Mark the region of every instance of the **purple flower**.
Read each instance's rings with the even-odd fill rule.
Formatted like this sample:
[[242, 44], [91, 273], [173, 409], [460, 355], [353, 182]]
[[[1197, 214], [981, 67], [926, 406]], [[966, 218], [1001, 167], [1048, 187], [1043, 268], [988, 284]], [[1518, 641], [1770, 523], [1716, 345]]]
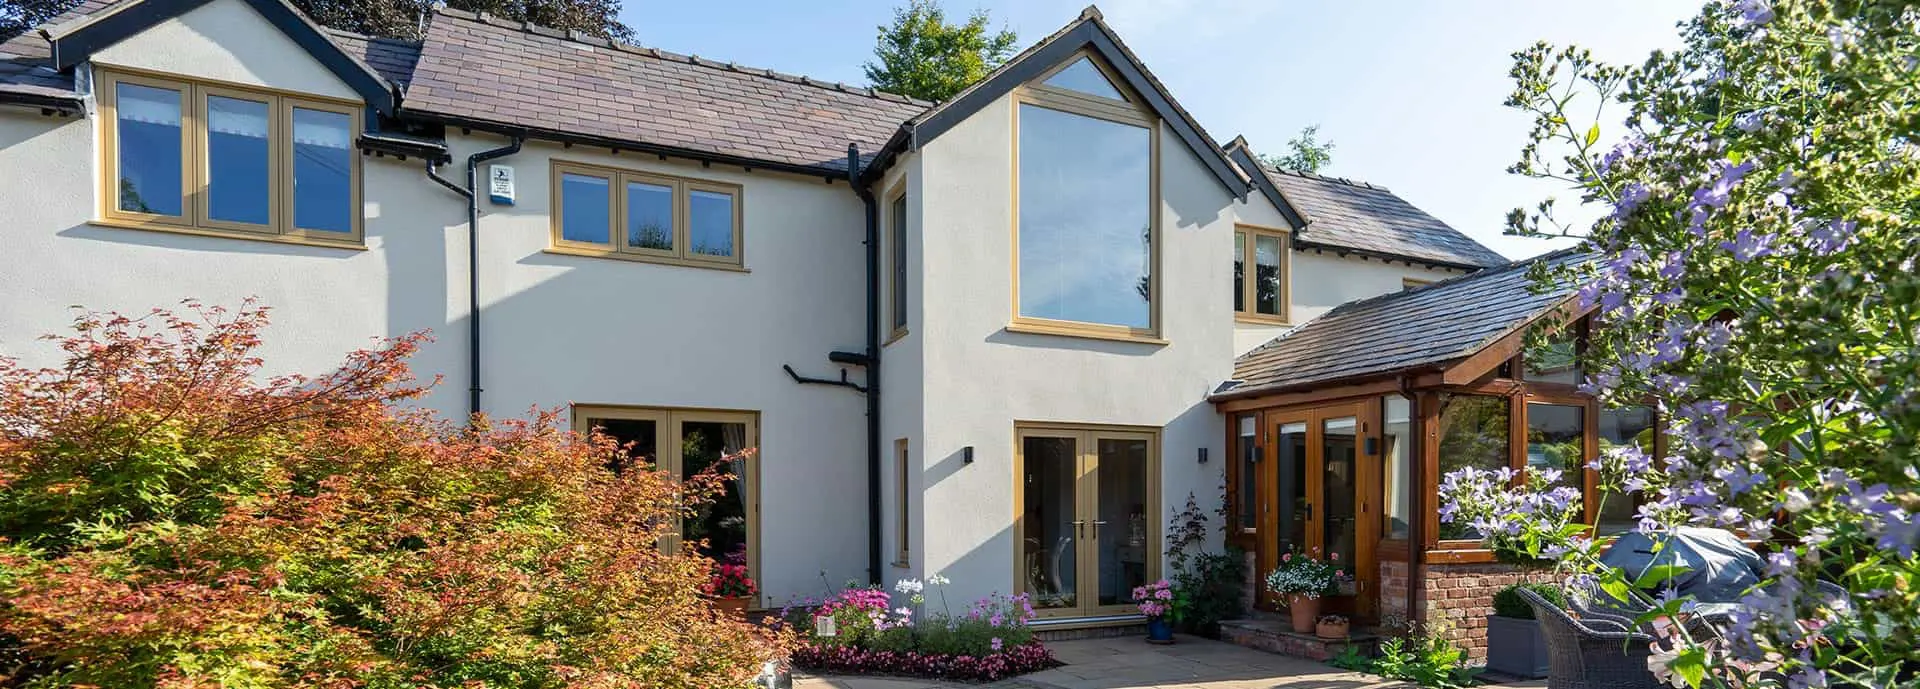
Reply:
[[1733, 7], [1740, 15], [1740, 21], [1749, 26], [1755, 26], [1769, 23], [1775, 16], [1767, 0], [1738, 0]]
[[1613, 220], [1621, 220], [1626, 218], [1640, 205], [1650, 197], [1650, 190], [1644, 185], [1634, 181], [1621, 188], [1619, 200], [1615, 204], [1612, 216]]
[[1003, 648], [1003, 640], [997, 636], [991, 639], [990, 647], [995, 652], [1000, 652]]
[[1878, 528], [1880, 534], [1875, 545], [1883, 550], [1898, 554], [1901, 559], [1911, 559], [1920, 545], [1920, 514], [1908, 514], [1896, 509], [1883, 515]]
[[1731, 252], [1736, 260], [1746, 262], [1775, 253], [1772, 244], [1777, 235], [1772, 234], [1756, 234], [1750, 229], [1743, 229], [1737, 232], [1733, 240], [1722, 242], [1720, 247]]
[[1849, 220], [1835, 220], [1809, 231], [1808, 237], [1811, 241], [1812, 249], [1818, 254], [1824, 256], [1831, 255], [1847, 248], [1851, 243], [1857, 228], [1857, 223]]

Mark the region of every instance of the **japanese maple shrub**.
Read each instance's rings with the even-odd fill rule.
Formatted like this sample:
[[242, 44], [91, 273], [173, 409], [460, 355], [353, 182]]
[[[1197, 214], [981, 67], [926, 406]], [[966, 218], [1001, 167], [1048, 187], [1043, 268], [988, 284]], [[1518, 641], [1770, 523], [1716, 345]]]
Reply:
[[0, 360], [0, 663], [0, 685], [43, 687], [701, 687], [745, 685], [781, 645], [779, 637], [716, 615], [700, 595], [712, 563], [688, 552], [663, 552], [657, 545], [684, 512], [719, 489], [715, 475], [677, 482], [655, 472], [608, 470], [617, 450], [612, 440], [562, 431], [553, 412], [522, 420], [475, 419], [464, 429], [402, 404], [425, 391], [404, 364], [422, 337], [405, 337], [349, 354], [339, 369], [322, 377], [265, 376], [257, 353], [268, 310], [249, 303], [231, 311], [189, 303], [185, 317], [161, 310], [140, 318], [88, 314], [77, 318], [61, 367], [37, 370]]

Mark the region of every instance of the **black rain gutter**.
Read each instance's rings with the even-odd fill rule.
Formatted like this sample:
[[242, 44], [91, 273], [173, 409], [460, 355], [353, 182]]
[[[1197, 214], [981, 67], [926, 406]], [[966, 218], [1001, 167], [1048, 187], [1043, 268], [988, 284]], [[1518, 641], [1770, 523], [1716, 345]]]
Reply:
[[866, 387], [868, 466], [868, 554], [869, 584], [880, 585], [882, 570], [881, 522], [883, 517], [881, 507], [880, 377], [879, 310], [880, 287], [879, 283], [878, 208], [876, 199], [869, 186], [861, 182], [859, 148], [854, 144], [848, 144], [847, 179], [864, 206], [866, 270]]
[[[1416, 263], [1436, 267], [1473, 271], [1501, 267], [1506, 264], [1491, 266], [1479, 265], [1410, 256], [1380, 251], [1356, 248], [1301, 238], [1297, 233], [1293, 244], [1297, 247], [1328, 251], [1343, 255], [1348, 254], [1373, 258], [1385, 261], [1399, 261], [1412, 264]], [[1310, 228], [1305, 232], [1312, 232]]]
[[480, 163], [512, 155], [520, 150], [524, 141], [524, 136], [514, 135], [508, 145], [471, 154], [467, 161], [467, 185], [463, 188], [444, 178], [436, 172], [437, 161], [429, 160], [426, 166], [426, 173], [429, 178], [466, 199], [468, 216], [469, 324], [468, 358], [469, 370], [469, 421], [482, 410], [481, 361], [481, 339], [479, 298], [478, 255], [478, 168]]
[[40, 108], [44, 112], [55, 112], [65, 115], [77, 115], [84, 114], [84, 106], [79, 97], [68, 97], [6, 91], [0, 91], [0, 104]]
[[823, 165], [815, 166], [794, 164], [671, 146], [582, 134], [554, 129], [521, 126], [465, 117], [424, 112], [403, 109], [400, 117], [405, 120], [434, 123], [448, 126], [499, 133], [524, 138], [632, 152], [754, 169], [776, 171], [821, 178], [831, 181], [849, 178], [852, 173]]

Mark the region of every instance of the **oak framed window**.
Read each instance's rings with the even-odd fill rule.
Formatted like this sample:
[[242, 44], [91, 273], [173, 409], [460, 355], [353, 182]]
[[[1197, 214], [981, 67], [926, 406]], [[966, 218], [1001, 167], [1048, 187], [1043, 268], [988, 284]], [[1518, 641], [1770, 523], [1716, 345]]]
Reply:
[[888, 196], [887, 211], [888, 232], [886, 241], [888, 260], [888, 308], [890, 328], [889, 343], [906, 335], [908, 331], [908, 269], [907, 238], [909, 233], [908, 222], [908, 202], [905, 183], [903, 182]]
[[269, 89], [182, 78], [104, 67], [97, 72], [101, 146], [99, 223], [113, 226], [352, 248], [363, 246], [362, 171], [354, 143], [362, 107], [359, 103]]
[[697, 267], [744, 270], [743, 189], [738, 185], [557, 160], [550, 163], [550, 252]]
[[1237, 320], [1275, 324], [1287, 324], [1290, 286], [1290, 234], [1287, 230], [1236, 224], [1234, 264], [1234, 309]]
[[1084, 50], [1015, 91], [1011, 111], [1013, 134], [1012, 295], [1010, 331], [1161, 344], [1159, 260], [1159, 119], [1124, 88], [1113, 71]]
[[701, 554], [719, 562], [745, 563], [754, 579], [760, 580], [760, 483], [758, 472], [761, 455], [755, 452], [742, 460], [722, 460], [759, 445], [758, 412], [598, 405], [573, 405], [572, 416], [573, 429], [583, 433], [596, 429], [618, 440], [626, 449], [626, 456], [614, 465], [616, 471], [634, 469], [662, 471], [675, 480], [683, 480], [711, 468], [725, 470], [733, 476], [725, 482], [723, 493], [683, 520], [677, 535], [661, 540], [661, 548], [673, 552], [692, 542]]
[[895, 440], [896, 538], [896, 544], [894, 564], [902, 567], [910, 566], [911, 543], [910, 532], [911, 483], [910, 478], [910, 447], [908, 439], [900, 438]]

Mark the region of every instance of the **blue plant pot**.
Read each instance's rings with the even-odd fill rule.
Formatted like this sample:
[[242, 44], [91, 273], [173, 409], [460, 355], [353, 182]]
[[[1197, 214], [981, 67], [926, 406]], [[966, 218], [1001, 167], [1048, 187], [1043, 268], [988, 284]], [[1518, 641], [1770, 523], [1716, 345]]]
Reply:
[[1147, 640], [1151, 643], [1169, 644], [1174, 642], [1173, 629], [1170, 623], [1163, 618], [1152, 618], [1147, 621]]

